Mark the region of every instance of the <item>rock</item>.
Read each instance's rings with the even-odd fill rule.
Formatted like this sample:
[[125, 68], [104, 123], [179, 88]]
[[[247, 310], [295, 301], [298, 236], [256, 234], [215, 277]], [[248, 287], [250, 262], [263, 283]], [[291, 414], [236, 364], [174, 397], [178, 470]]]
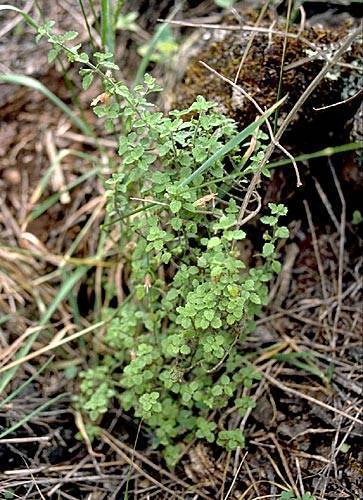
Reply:
[[[217, 103], [220, 110], [237, 120], [242, 128], [252, 122], [259, 113], [253, 104], [237, 90], [202, 66], [199, 61], [203, 61], [219, 73], [234, 81], [242, 58], [246, 59], [240, 70], [237, 83], [256, 100], [261, 108], [266, 109], [276, 102], [279, 92], [280, 70], [283, 53], [285, 22], [278, 22], [273, 26], [273, 30], [281, 33], [268, 35], [266, 31], [272, 24], [273, 17], [271, 13], [259, 24], [264, 33], [254, 33], [254, 39], [246, 55], [245, 51], [251, 36], [251, 32], [242, 30], [234, 31], [215, 31], [203, 42], [202, 47], [189, 64], [177, 100], [178, 107], [187, 107], [200, 94]], [[317, 109], [351, 97], [360, 92], [362, 81], [362, 74], [359, 68], [363, 53], [362, 40], [356, 40], [342, 58], [339, 65], [335, 65], [322, 81], [296, 116], [294, 122], [289, 129], [294, 131], [294, 142], [302, 139], [306, 142], [322, 142], [322, 135], [327, 136], [338, 130], [341, 136], [345, 123], [353, 116], [360, 104], [361, 95], [349, 100], [346, 104], [322, 110]], [[280, 96], [288, 94], [287, 100], [281, 108], [278, 115], [278, 124], [293, 106], [302, 93], [324, 66], [326, 58], [331, 58], [339, 47], [342, 41], [355, 26], [353, 19], [343, 19], [339, 27], [307, 26], [297, 38], [288, 37], [287, 42], [280, 92]], [[257, 14], [249, 12], [241, 14], [241, 22], [250, 26], [254, 24]], [[226, 20], [223, 24], [239, 26], [234, 18]], [[288, 32], [298, 34], [299, 25], [292, 25]]]

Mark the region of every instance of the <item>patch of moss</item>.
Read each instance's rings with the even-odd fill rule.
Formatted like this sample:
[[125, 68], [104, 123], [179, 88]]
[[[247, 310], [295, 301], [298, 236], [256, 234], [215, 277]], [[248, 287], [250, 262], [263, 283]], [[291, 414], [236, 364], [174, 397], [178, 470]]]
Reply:
[[[177, 100], [177, 106], [188, 106], [200, 94], [218, 103], [220, 110], [233, 118], [243, 127], [255, 119], [258, 113], [255, 106], [230, 85], [224, 82], [198, 62], [203, 61], [224, 76], [234, 81], [242, 58], [252, 32], [242, 31], [224, 32], [223, 39], [206, 41], [205, 45], [188, 66]], [[286, 50], [284, 67], [291, 68], [283, 71], [281, 90], [281, 95], [289, 95], [279, 114], [279, 119], [283, 118], [313, 79], [317, 76], [325, 62], [319, 51], [324, 52], [326, 57], [332, 56], [353, 27], [353, 21], [344, 21], [339, 28], [329, 28], [318, 25], [307, 27], [298, 38], [288, 38]], [[241, 67], [237, 83], [255, 99], [262, 108], [270, 107], [277, 99], [284, 40], [283, 35], [255, 33], [253, 42]], [[362, 84], [362, 74], [357, 67], [362, 58], [362, 40], [357, 40], [341, 59], [342, 64], [334, 66], [305, 104], [295, 119], [294, 125], [300, 122], [304, 127], [314, 125], [310, 130], [320, 130], [324, 121], [331, 125], [332, 110], [317, 111], [313, 108], [319, 108], [342, 100], [357, 93]], [[340, 124], [354, 114], [359, 104], [354, 100], [348, 104], [334, 109], [333, 113], [341, 113]], [[285, 22], [277, 22], [273, 29], [280, 32], [285, 30]], [[271, 26], [271, 17], [259, 24], [264, 28]], [[289, 33], [298, 33], [299, 26], [294, 25], [289, 28]], [[318, 48], [318, 54], [307, 44], [306, 39]], [[252, 16], [248, 13], [246, 24], [253, 25]]]

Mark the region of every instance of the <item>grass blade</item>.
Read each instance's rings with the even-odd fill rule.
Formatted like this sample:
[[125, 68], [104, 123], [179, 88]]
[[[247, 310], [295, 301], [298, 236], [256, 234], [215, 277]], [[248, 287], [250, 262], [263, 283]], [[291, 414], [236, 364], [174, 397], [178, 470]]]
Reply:
[[52, 399], [47, 401], [37, 408], [30, 413], [26, 415], [18, 421], [12, 426], [8, 429], [5, 429], [0, 435], [0, 439], [4, 438], [4, 437], [13, 432], [27, 422], [44, 410], [61, 399], [64, 398], [66, 394], [61, 394]]
[[[74, 271], [62, 285], [58, 293], [39, 322], [39, 326], [43, 326], [46, 325], [62, 301], [69, 295], [73, 288], [86, 272], [89, 268], [86, 266], [81, 266]], [[16, 357], [19, 362], [19, 366], [21, 363], [21, 358], [25, 357], [29, 352], [38, 335], [38, 332], [35, 333], [29, 336], [25, 344], [19, 351]], [[14, 376], [18, 366], [14, 366], [14, 367], [6, 371], [4, 375], [0, 379], [0, 394], [2, 394], [7, 386]]]
[[[363, 149], [363, 141], [357, 142], [349, 143], [331, 147], [331, 146], [320, 150], [309, 153], [305, 153], [295, 157], [295, 161], [307, 161], [313, 159], [324, 157], [329, 157], [341, 153]], [[268, 164], [267, 167], [270, 169], [277, 167], [283, 166], [293, 163], [289, 158], [275, 161]]]
[[[165, 33], [169, 27], [169, 23], [164, 23], [157, 28], [154, 35], [149, 44], [148, 48], [139, 65], [136, 76], [133, 83], [133, 88], [141, 82], [146, 71], [148, 65], [158, 43], [162, 38]], [[174, 8], [168, 17], [168, 20], [172, 19], [179, 10], [181, 6], [177, 2]]]
[[86, 122], [85, 122], [77, 116], [74, 113], [66, 104], [48, 89], [42, 83], [37, 80], [27, 76], [15, 74], [0, 74], [0, 83], [6, 83], [11, 84], [22, 85], [40, 92], [46, 97], [62, 111], [66, 114], [73, 123], [83, 134], [92, 136], [92, 131]]
[[327, 378], [325, 374], [314, 364], [315, 358], [312, 352], [295, 352], [291, 353], [279, 353], [274, 356], [278, 361], [285, 362], [315, 376], [319, 378], [324, 382], [327, 383]]
[[0, 319], [0, 326], [5, 323], [10, 319], [12, 318], [12, 315], [10, 314], [9, 314], [2, 316]]
[[29, 220], [34, 220], [45, 212], [59, 200], [62, 193], [70, 191], [76, 187], [81, 184], [90, 177], [95, 176], [100, 172], [100, 168], [97, 167], [83, 174], [73, 181], [66, 185], [64, 189], [52, 194], [45, 200], [33, 209], [29, 217]]
[[84, 19], [88, 34], [90, 42], [91, 42], [94, 51], [95, 49], [96, 51], [96, 44], [93, 38], [90, 24], [89, 23], [87, 15], [84, 7], [83, 0], [78, 0], [80, 7], [82, 15]]
[[[307, 161], [313, 159], [325, 157], [329, 157], [334, 155], [357, 150], [363, 149], [363, 142], [356, 142], [352, 143], [348, 143], [333, 147], [329, 147], [316, 151], [310, 153], [306, 153], [294, 157], [296, 162], [302, 161], [300, 162]], [[243, 172], [238, 172], [229, 174], [218, 179], [214, 179], [198, 185], [198, 189], [202, 187], [206, 187], [227, 181], [228, 180], [239, 179], [247, 174]], [[291, 164], [292, 160], [289, 158], [275, 161], [267, 164], [267, 168], [271, 170], [275, 168]]]
[[2, 408], [11, 401], [24, 389], [49, 365], [53, 358], [54, 357], [51, 357], [42, 365], [40, 367], [33, 375], [19, 386], [10, 394], [4, 399], [0, 402], [0, 409]]
[[141, 82], [146, 71], [146, 69], [154, 52], [158, 42], [162, 38], [164, 33], [168, 29], [168, 25], [166, 23], [158, 27], [153, 37], [148, 46], [147, 50], [140, 63], [137, 72], [133, 85], [134, 86], [138, 85]]
[[112, 9], [111, 0], [101, 0], [101, 38], [103, 47], [106, 52], [111, 52], [114, 56], [114, 50], [115, 34], [113, 25], [112, 20], [111, 11]]
[[1, 4], [0, 7], [0, 11], [5, 11], [7, 10], [16, 12], [20, 14], [29, 25], [33, 28], [38, 29], [39, 26], [34, 19], [30, 16], [24, 11], [14, 6], [9, 5], [5, 4]]
[[88, 0], [88, 3], [89, 5], [94, 19], [95, 25], [96, 30], [100, 37], [101, 35], [101, 30], [97, 13], [94, 5], [93, 0]]
[[180, 183], [180, 186], [183, 187], [187, 186], [194, 178], [201, 174], [217, 161], [225, 156], [230, 151], [235, 148], [244, 140], [252, 134], [281, 104], [285, 101], [286, 97], [284, 97], [271, 107], [254, 122], [252, 123], [243, 130], [237, 134], [215, 153], [209, 158], [196, 170], [189, 176]]
[[113, 29], [116, 30], [117, 23], [121, 13], [121, 11], [124, 5], [125, 1], [126, 0], [117, 0], [116, 5], [114, 9], [113, 18]]

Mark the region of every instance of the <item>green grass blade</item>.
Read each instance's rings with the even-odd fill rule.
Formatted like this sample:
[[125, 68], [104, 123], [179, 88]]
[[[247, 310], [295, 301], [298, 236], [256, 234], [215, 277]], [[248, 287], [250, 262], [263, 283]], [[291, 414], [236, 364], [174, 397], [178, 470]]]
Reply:
[[84, 121], [74, 114], [71, 108], [70, 108], [60, 99], [48, 89], [40, 82], [37, 80], [27, 76], [15, 74], [0, 74], [0, 83], [6, 83], [11, 84], [22, 85], [40, 92], [46, 97], [62, 111], [66, 114], [73, 123], [83, 134], [92, 136], [92, 131], [88, 125]]
[[0, 4], [0, 11], [5, 11], [7, 10], [16, 12], [22, 15], [22, 16], [27, 23], [33, 28], [38, 29], [39, 26], [34, 19], [30, 16], [24, 11], [14, 6], [13, 6], [6, 4]]
[[[363, 149], [363, 142], [356, 142], [352, 143], [348, 143], [333, 147], [329, 147], [316, 151], [310, 153], [306, 153], [294, 157], [296, 162], [303, 161], [307, 161], [313, 159], [327, 157], [347, 152]], [[198, 185], [198, 190], [202, 187], [206, 187], [227, 181], [228, 180], [240, 179], [246, 175], [244, 172], [235, 172], [237, 173], [232, 173], [217, 179], [214, 179]], [[267, 164], [267, 168], [271, 169], [291, 164], [292, 160], [288, 158], [284, 159], [278, 160]]]
[[88, 3], [90, 7], [92, 14], [94, 18], [95, 26], [97, 33], [98, 31], [99, 36], [101, 36], [101, 30], [99, 22], [97, 13], [94, 5], [93, 0], [88, 0]]
[[2, 408], [11, 401], [24, 389], [50, 364], [53, 359], [53, 357], [51, 357], [28, 379], [19, 386], [10, 394], [4, 399], [0, 402], [0, 409]]
[[[140, 63], [133, 83], [133, 87], [137, 85], [142, 81], [148, 65], [158, 43], [163, 37], [165, 33], [169, 28], [169, 23], [164, 23], [157, 28], [153, 37], [150, 42], [147, 50]], [[169, 20], [174, 18], [174, 17], [181, 7], [182, 3], [175, 2], [175, 6], [174, 8], [168, 17]]]
[[112, 19], [112, 7], [111, 0], [101, 0], [101, 36], [102, 44], [105, 50], [106, 51], [114, 54], [115, 34]]
[[12, 315], [10, 314], [9, 314], [2, 316], [0, 319], [0, 326], [5, 323], [10, 319], [12, 318]]
[[47, 401], [37, 408], [30, 413], [26, 415], [8, 429], [7, 429], [0, 434], [0, 439], [4, 438], [4, 437], [13, 432], [20, 427], [47, 408], [52, 405], [59, 401], [61, 399], [65, 397], [65, 394], [61, 394], [52, 399]]
[[166, 23], [158, 27], [153, 37], [148, 46], [147, 50], [140, 63], [134, 81], [133, 85], [134, 87], [139, 84], [142, 80], [145, 73], [148, 65], [152, 56], [159, 41], [163, 36], [165, 31], [168, 29], [169, 25]]
[[180, 186], [183, 187], [187, 186], [194, 178], [201, 174], [211, 166], [217, 161], [227, 155], [231, 150], [236, 148], [241, 142], [254, 133], [254, 132], [276, 109], [285, 101], [286, 97], [280, 100], [270, 108], [265, 113], [261, 115], [259, 119], [252, 123], [239, 133], [232, 138], [228, 142], [209, 158], [197, 169], [189, 176], [180, 183]]
[[273, 357], [279, 361], [285, 362], [315, 376], [319, 378], [324, 382], [327, 383], [327, 378], [323, 372], [314, 364], [315, 357], [312, 352], [295, 352], [291, 353], [278, 353]]
[[96, 50], [96, 45], [92, 35], [91, 27], [90, 26], [86, 12], [84, 7], [83, 0], [78, 0], [78, 2], [80, 6], [81, 12], [84, 19], [90, 41], [94, 50]]
[[30, 215], [29, 220], [34, 220], [45, 212], [58, 201], [62, 193], [65, 192], [70, 191], [82, 183], [89, 178], [99, 173], [100, 169], [97, 167], [83, 174], [73, 181], [65, 186], [64, 190], [55, 193], [50, 196], [35, 208], [33, 210]]
[[[306, 161], [317, 158], [333, 156], [333, 155], [342, 153], [352, 151], [363, 149], [363, 141], [359, 141], [361, 142], [356, 142], [344, 144], [338, 146], [328, 147], [314, 152], [308, 153], [303, 154], [295, 157], [295, 161]], [[286, 159], [278, 160], [270, 163], [266, 166], [270, 169], [277, 167], [284, 166], [292, 163], [291, 159]]]
[[[87, 266], [80, 266], [66, 280], [61, 287], [58, 293], [39, 322], [39, 326], [43, 326], [46, 325], [62, 301], [67, 298], [67, 297], [77, 283], [85, 274], [88, 268]], [[2, 394], [7, 386], [14, 376], [19, 366], [17, 366], [6, 371], [0, 379], [0, 395]], [[23, 346], [17, 354], [16, 359], [22, 358], [28, 354], [32, 346], [38, 335], [38, 332], [33, 333], [35, 334], [30, 335]]]

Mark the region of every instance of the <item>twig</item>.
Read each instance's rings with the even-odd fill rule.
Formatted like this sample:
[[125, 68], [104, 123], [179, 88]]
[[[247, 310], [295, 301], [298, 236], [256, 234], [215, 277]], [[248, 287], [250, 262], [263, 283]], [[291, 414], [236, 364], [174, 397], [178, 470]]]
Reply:
[[[46, 485], [55, 484], [61, 482], [65, 484], [68, 483], [100, 482], [100, 475], [93, 475], [87, 476], [81, 475], [79, 476], [75, 476], [69, 479], [60, 479], [56, 477], [37, 477], [37, 484], [48, 484]], [[33, 480], [27, 480], [21, 479], [11, 484], [14, 486], [23, 486], [27, 484], [33, 484]], [[120, 481], [120, 475], [108, 475], [106, 480], [112, 481], [110, 480]], [[7, 488], [0, 482], [0, 492], [4, 491]], [[181, 498], [180, 496], [176, 498]], [[210, 497], [207, 498], [210, 500]]]
[[[314, 490], [314, 493], [318, 491], [318, 488], [320, 489], [321, 496], [325, 499], [325, 493], [332, 466], [335, 465], [335, 452], [337, 448], [337, 445], [342, 422], [342, 418], [340, 418], [339, 423], [337, 427], [334, 439], [331, 448], [330, 458], [328, 464], [324, 469], [323, 473], [321, 474], [316, 486]], [[318, 487], [322, 481], [323, 483], [323, 488]]]
[[324, 269], [320, 255], [320, 253], [314, 225], [313, 223], [312, 216], [309, 206], [306, 200], [303, 200], [303, 202], [307, 216], [309, 227], [311, 234], [314, 252], [318, 267], [320, 277], [323, 296], [326, 301], [328, 298], [327, 287], [325, 278]]
[[306, 19], [306, 15], [304, 7], [301, 5], [300, 4], [299, 9], [301, 17], [299, 29], [297, 35], [297, 37], [298, 39], [303, 32], [305, 28]]
[[283, 266], [277, 280], [276, 279], [276, 284], [271, 291], [269, 298], [269, 302], [272, 306], [275, 309], [279, 308], [287, 297], [290, 286], [294, 264], [297, 257], [300, 251], [298, 246], [296, 243], [292, 243], [286, 247], [286, 254]]
[[33, 483], [35, 486], [38, 492], [40, 497], [42, 500], [46, 500], [39, 487], [39, 486], [32, 473], [30, 473], [30, 475], [32, 479]]
[[346, 37], [343, 42], [340, 48], [336, 51], [334, 55], [325, 65], [319, 73], [305, 90], [293, 107], [279, 129], [276, 135], [276, 139], [279, 140], [285, 131], [294, 116], [314, 90], [317, 88], [321, 81], [329, 71], [332, 67], [349, 47], [357, 37], [361, 35], [361, 27], [355, 30]]
[[363, 421], [357, 418], [352, 416], [347, 413], [319, 400], [296, 390], [287, 386], [279, 381], [273, 377], [265, 373], [262, 373], [265, 378], [271, 383], [283, 391], [294, 395], [307, 400], [313, 403], [326, 409], [331, 411], [359, 424], [363, 425]]
[[315, 186], [322, 201], [328, 213], [332, 220], [337, 231], [339, 232], [339, 224], [332, 207], [331, 204], [328, 199], [320, 184], [316, 178], [314, 178]]
[[336, 188], [338, 192], [342, 207], [341, 214], [340, 227], [339, 234], [340, 232], [339, 249], [338, 279], [337, 302], [337, 306], [336, 313], [334, 319], [334, 330], [336, 330], [340, 316], [342, 304], [343, 284], [344, 253], [345, 241], [346, 210], [346, 205], [343, 193], [339, 182], [335, 172], [334, 168], [330, 159], [328, 159], [329, 164]]
[[169, 207], [169, 204], [162, 202], [157, 201], [152, 199], [147, 199], [135, 197], [130, 197], [130, 200], [135, 201], [139, 201], [143, 203], [151, 203], [162, 206]]
[[245, 460], [248, 453], [247, 451], [242, 458], [236, 473], [233, 478], [231, 485], [227, 492], [225, 498], [224, 496], [224, 500], [228, 500], [228, 499], [230, 495], [233, 490], [235, 483], [238, 477], [242, 466]]
[[[292, 0], [288, 0], [287, 5], [286, 23], [285, 28], [285, 36], [283, 39], [283, 43], [281, 61], [280, 68], [279, 77], [276, 100], [278, 101], [280, 97], [282, 92], [283, 76], [284, 67], [286, 54], [288, 41], [288, 37], [287, 35], [289, 31], [290, 20], [293, 3]], [[279, 112], [278, 108], [275, 112], [274, 121], [274, 131], [276, 131], [277, 125], [277, 121]]]
[[[317, 88], [321, 81], [331, 68], [339, 59], [342, 55], [349, 47], [353, 42], [361, 33], [361, 28], [358, 28], [348, 35], [343, 42], [341, 46], [335, 53], [331, 60], [326, 62], [323, 68], [305, 90], [295, 104], [284, 120], [275, 136], [276, 141], [279, 141], [282, 136], [295, 115], [311, 94]], [[251, 181], [242, 205], [240, 211], [239, 220], [243, 220], [244, 214], [249, 203], [252, 194], [255, 189], [260, 177], [261, 173], [271, 156], [275, 148], [275, 144], [272, 142], [268, 148], [258, 170], [254, 175]]]
[[257, 191], [254, 191], [253, 195], [254, 194], [257, 200], [258, 204], [256, 209], [254, 210], [249, 214], [241, 221], [237, 221], [237, 226], [239, 227], [245, 224], [250, 220], [254, 218], [259, 212], [261, 208], [262, 204], [261, 196], [259, 195]]
[[[266, 389], [266, 382], [262, 381], [261, 381], [252, 399], [255, 403], [260, 398]], [[252, 411], [252, 407], [249, 407], [246, 412], [239, 426], [239, 429], [243, 431], [246, 425], [248, 419]], [[264, 368], [264, 372], [269, 374], [271, 370], [274, 363], [270, 361], [266, 367]]]
[[56, 133], [57, 136], [75, 141], [84, 144], [88, 144], [94, 146], [100, 145], [106, 148], [116, 149], [118, 146], [118, 142], [111, 139], [103, 138], [96, 140], [94, 138], [70, 131], [60, 134]]
[[[84, 335], [105, 325], [110, 319], [100, 321], [67, 337], [66, 337], [61, 340], [56, 342], [52, 342], [45, 346], [37, 350], [32, 352], [21, 358], [15, 360], [0, 368], [0, 373], [4, 372], [8, 370], [24, 363], [40, 355], [57, 348], [58, 347], [74, 340]], [[40, 331], [42, 328], [46, 328], [46, 326], [38, 327], [32, 330], [32, 333]]]
[[[341, 441], [334, 454], [334, 459], [336, 458], [338, 454], [341, 450], [342, 445], [343, 445], [349, 436], [349, 435], [352, 431], [355, 424], [356, 423], [352, 422], [347, 431], [343, 437]], [[362, 408], [359, 408], [357, 413], [357, 417], [361, 414], [362, 410]]]
[[26, 437], [8, 438], [0, 439], [0, 444], [15, 444], [23, 443], [44, 442], [48, 442], [51, 440], [51, 436], [35, 436], [33, 437]]
[[273, 433], [269, 433], [270, 438], [274, 444], [277, 449], [279, 455], [282, 463], [285, 469], [286, 474], [290, 482], [290, 484], [296, 495], [299, 496], [299, 491], [296, 485], [289, 466], [285, 456], [281, 447], [276, 437]]
[[[281, 316], [285, 316], [283, 315], [289, 316], [303, 323], [321, 328], [333, 329], [333, 326], [325, 325], [317, 321], [299, 315], [294, 313], [294, 312], [287, 310], [282, 310], [281, 312]], [[353, 334], [350, 330], [340, 329], [336, 328], [334, 332], [347, 336], [352, 336]], [[318, 307], [323, 303], [325, 303], [325, 301], [321, 301], [320, 303], [315, 306]], [[278, 316], [274, 316], [275, 319]]]
[[66, 183], [59, 156], [57, 152], [52, 131], [47, 130], [45, 134], [45, 146], [51, 165], [50, 169], [53, 165], [53, 174], [51, 178], [51, 184], [53, 192], [61, 192], [60, 197], [60, 202], [63, 204], [69, 204], [71, 200], [69, 192], [66, 189]]
[[139, 473], [161, 489], [167, 492], [172, 497], [179, 498], [177, 499], [183, 500], [183, 497], [170, 489], [161, 483], [152, 476], [146, 472], [139, 466], [128, 457], [116, 444], [111, 441], [106, 434], [102, 433], [102, 440], [106, 443], [122, 458], [130, 465]]
[[[326, 53], [305, 37], [301, 36], [300, 30], [296, 33], [286, 33], [283, 31], [275, 30], [270, 27], [268, 28], [256, 26], [244, 25], [228, 25], [218, 24], [196, 23], [180, 20], [176, 20], [158, 19], [159, 22], [166, 23], [174, 25], [194, 28], [198, 28], [214, 30], [230, 31], [233, 32], [239, 31], [254, 32], [258, 34], [270, 37], [273, 35], [280, 37], [288, 37], [292, 39], [298, 39], [316, 53], [316, 57], [321, 56], [327, 63], [330, 59]], [[344, 63], [340, 64], [343, 65], [348, 66]], [[355, 66], [351, 69], [357, 69]], [[311, 57], [306, 59], [311, 60]]]
[[[251, 32], [247, 43], [244, 52], [240, 61], [239, 65], [234, 81], [235, 84], [237, 84], [243, 64], [245, 63], [248, 53], [253, 43], [256, 34], [255, 32]], [[255, 23], [255, 27], [259, 26], [260, 23], [264, 16], [269, 5], [270, 1], [268, 1], [264, 3], [264, 4]]]
[[360, 89], [357, 93], [344, 100], [325, 106], [317, 108], [313, 107], [314, 111], [318, 111], [325, 110], [330, 108], [339, 106], [343, 104], [345, 104], [355, 99], [361, 95], [363, 94], [363, 89]]
[[[193, 488], [193, 486], [178, 478], [173, 474], [155, 464], [150, 460], [142, 454], [136, 450], [133, 450], [133, 454], [136, 458], [155, 470], [160, 474], [165, 476], [174, 481], [184, 488], [189, 489]], [[103, 430], [101, 436], [109, 444], [112, 442], [117, 449], [130, 452], [130, 448], [124, 443], [117, 439], [105, 430]], [[209, 497], [199, 490], [195, 489], [194, 488], [194, 492], [206, 500], [209, 500]], [[123, 458], [129, 463], [131, 461], [125, 453]], [[142, 475], [146, 475], [142, 470], [141, 471]]]
[[[64, 471], [69, 471], [74, 469], [74, 465], [65, 465], [51, 466], [45, 465], [40, 467], [28, 469], [23, 469], [5, 470], [3, 474], [7, 477], [11, 477], [25, 475], [32, 473], [33, 474], [37, 474], [45, 471], [50, 473], [55, 472], [59, 474]], [[98, 464], [100, 468], [104, 468], [120, 466], [125, 465], [125, 460], [116, 460], [114, 461], [103, 462]], [[94, 463], [82, 464], [82, 469], [89, 469], [94, 468]]]
[[[244, 468], [247, 472], [247, 474], [250, 480], [250, 485], [246, 491], [248, 492], [248, 490], [253, 488], [257, 496], [261, 495], [260, 494], [258, 489], [257, 486], [262, 481], [256, 481], [256, 479], [254, 478], [250, 468], [247, 461], [244, 464]], [[238, 500], [243, 500], [243, 495], [242, 497]]]
[[[74, 467], [69, 471], [67, 473], [62, 479], [67, 479], [71, 478], [74, 474], [84, 467], [84, 466], [89, 459], [89, 456], [86, 456], [78, 463], [74, 465]], [[52, 487], [47, 493], [47, 496], [50, 497], [60, 488], [61, 488], [62, 484], [61, 482]]]

